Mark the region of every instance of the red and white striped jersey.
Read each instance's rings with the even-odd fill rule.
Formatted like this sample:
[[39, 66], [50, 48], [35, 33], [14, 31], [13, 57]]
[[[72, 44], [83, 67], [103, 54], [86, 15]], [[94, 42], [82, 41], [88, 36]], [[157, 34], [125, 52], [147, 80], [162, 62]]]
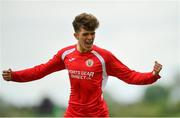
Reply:
[[102, 96], [103, 89], [107, 82], [109, 76], [114, 76], [129, 84], [136, 84], [138, 85], [151, 84], [161, 77], [159, 76], [153, 76], [152, 72], [142, 73], [134, 71], [130, 69], [120, 61], [110, 52], [104, 49], [98, 47], [94, 45], [91, 51], [85, 53], [81, 53], [76, 49], [76, 45], [72, 45], [62, 49], [51, 59], [47, 63], [36, 66], [32, 68], [24, 69], [26, 70], [14, 71], [12, 73], [12, 80], [18, 82], [26, 82], [39, 79], [53, 72], [62, 70], [67, 68], [68, 72], [71, 86], [71, 91], [69, 100], [69, 104], [64, 116], [67, 117], [75, 116], [81, 117], [85, 116], [88, 117], [95, 116], [104, 117], [108, 117], [109, 115], [107, 106]]

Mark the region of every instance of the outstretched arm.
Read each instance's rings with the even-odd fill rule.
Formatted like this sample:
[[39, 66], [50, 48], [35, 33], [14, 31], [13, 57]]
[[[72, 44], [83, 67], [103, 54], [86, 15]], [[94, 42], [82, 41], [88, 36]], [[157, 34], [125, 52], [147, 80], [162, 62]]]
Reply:
[[31, 68], [26, 69], [18, 71], [11, 71], [11, 69], [7, 70], [4, 70], [2, 74], [4, 80], [11, 81], [22, 82], [26, 82], [36, 80], [41, 78], [53, 72], [58, 71], [64, 69], [65, 69], [65, 67], [64, 63], [61, 58], [61, 52], [58, 52], [55, 56], [46, 63], [35, 66]]
[[107, 71], [107, 73], [108, 75], [117, 77], [125, 82], [129, 84], [133, 84], [140, 85], [150, 84], [156, 81], [160, 78], [159, 73], [161, 71], [162, 67], [162, 65], [157, 62], [156, 61], [153, 69], [153, 71], [149, 72], [138, 72], [134, 70], [129, 69], [129, 68], [116, 58], [114, 55], [110, 54], [108, 59], [110, 60], [106, 62], [108, 63], [106, 65]]

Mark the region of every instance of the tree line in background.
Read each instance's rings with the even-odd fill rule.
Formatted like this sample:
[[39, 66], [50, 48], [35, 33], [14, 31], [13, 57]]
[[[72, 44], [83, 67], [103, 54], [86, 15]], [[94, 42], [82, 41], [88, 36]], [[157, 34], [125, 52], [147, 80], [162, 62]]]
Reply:
[[[109, 108], [110, 116], [113, 117], [165, 117], [175, 117], [180, 116], [180, 97], [179, 93], [180, 89], [179, 85], [180, 83], [180, 76], [177, 76], [173, 85], [169, 87], [165, 87], [158, 85], [154, 85], [147, 87], [147, 88], [143, 97], [140, 101], [132, 104], [125, 104], [114, 101], [108, 94], [109, 93], [104, 93], [105, 97], [104, 97], [107, 102]], [[56, 117], [63, 116], [64, 112], [65, 112], [65, 108], [60, 106], [55, 105], [48, 97], [44, 98], [40, 104], [36, 106], [28, 107], [19, 107], [11, 105], [5, 102], [1, 99], [0, 100], [0, 117]]]

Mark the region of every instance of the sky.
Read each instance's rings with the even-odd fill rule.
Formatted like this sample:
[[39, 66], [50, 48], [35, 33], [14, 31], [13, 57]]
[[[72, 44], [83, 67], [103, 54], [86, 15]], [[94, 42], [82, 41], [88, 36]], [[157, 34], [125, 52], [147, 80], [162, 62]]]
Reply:
[[[171, 0], [144, 0], [146, 1], [138, 0], [93, 0], [95, 1], [71, 0], [66, 1], [58, 0], [51, 1], [49, 0], [1, 0], [0, 5], [0, 9], [1, 16], [0, 20], [1, 24], [0, 35], [0, 53], [0, 69], [3, 70], [10, 68], [13, 70], [19, 70], [31, 67], [46, 62], [54, 56], [60, 49], [69, 45], [76, 44], [76, 40], [73, 35], [74, 31], [73, 32], [72, 22], [75, 16], [83, 12], [91, 13], [99, 19], [100, 25], [96, 32], [95, 44], [110, 51], [120, 60], [131, 69], [143, 72], [147, 72], [151, 71], [156, 60], [162, 64], [163, 68], [160, 74], [162, 78], [152, 85], [141, 86], [133, 85], [129, 85], [114, 77], [110, 77], [104, 91], [109, 93], [116, 101], [127, 103], [135, 102], [141, 98], [145, 89], [149, 86], [160, 85], [168, 86], [174, 83], [173, 79], [180, 70], [180, 47], [179, 34], [180, 32], [178, 19], [180, 19], [179, 1]], [[64, 70], [60, 72], [53, 73], [39, 80], [25, 83], [8, 82], [4, 81], [1, 76], [0, 83], [0, 97], [13, 104], [21, 106], [38, 104], [44, 96], [48, 96], [59, 105], [67, 106], [70, 92], [70, 87], [67, 70]]]

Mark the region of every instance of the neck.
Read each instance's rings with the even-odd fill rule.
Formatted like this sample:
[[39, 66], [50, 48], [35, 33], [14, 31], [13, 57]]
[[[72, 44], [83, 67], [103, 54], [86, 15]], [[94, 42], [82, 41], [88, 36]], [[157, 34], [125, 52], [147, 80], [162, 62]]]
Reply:
[[88, 52], [88, 50], [82, 48], [79, 43], [78, 43], [76, 47], [79, 52], [82, 53]]

